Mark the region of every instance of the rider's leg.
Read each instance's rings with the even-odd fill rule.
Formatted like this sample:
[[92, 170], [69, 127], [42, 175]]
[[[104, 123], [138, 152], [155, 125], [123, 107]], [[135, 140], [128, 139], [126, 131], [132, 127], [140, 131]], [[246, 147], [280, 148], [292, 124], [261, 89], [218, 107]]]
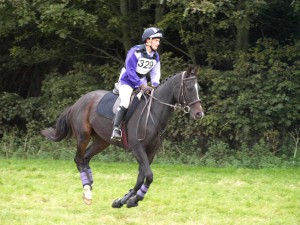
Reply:
[[133, 91], [133, 88], [127, 85], [119, 85], [119, 94], [121, 101], [114, 119], [114, 127], [111, 139], [120, 140], [122, 136], [121, 131], [121, 123], [129, 106], [130, 98]]
[[117, 110], [118, 110], [116, 115], [115, 115], [113, 127], [113, 132], [111, 138], [111, 139], [120, 140], [122, 136], [121, 131], [121, 123], [127, 110], [125, 107], [121, 106], [119, 106]]

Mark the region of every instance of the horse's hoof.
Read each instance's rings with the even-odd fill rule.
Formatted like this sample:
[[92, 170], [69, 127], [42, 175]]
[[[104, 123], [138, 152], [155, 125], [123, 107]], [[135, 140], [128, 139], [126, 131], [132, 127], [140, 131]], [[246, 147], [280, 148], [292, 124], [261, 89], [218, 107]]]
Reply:
[[86, 205], [91, 205], [92, 203], [92, 198], [91, 187], [89, 185], [85, 185], [84, 188], [83, 197], [82, 195], [83, 201]]
[[83, 198], [83, 202], [87, 205], [91, 205], [92, 203], [92, 199], [88, 199], [84, 197]]
[[82, 198], [84, 203], [87, 205], [91, 205], [92, 203], [92, 198], [88, 197], [87, 198], [85, 194], [83, 194]]
[[127, 208], [136, 207], [138, 206], [138, 202], [143, 200], [143, 197], [138, 196], [140, 195], [136, 195], [132, 197], [127, 201]]
[[112, 204], [112, 207], [115, 208], [120, 208], [124, 205], [121, 203], [121, 199], [117, 198], [119, 199], [114, 200]]
[[134, 202], [136, 201], [132, 198], [128, 200], [127, 203], [127, 208], [136, 207], [138, 206], [138, 202]]

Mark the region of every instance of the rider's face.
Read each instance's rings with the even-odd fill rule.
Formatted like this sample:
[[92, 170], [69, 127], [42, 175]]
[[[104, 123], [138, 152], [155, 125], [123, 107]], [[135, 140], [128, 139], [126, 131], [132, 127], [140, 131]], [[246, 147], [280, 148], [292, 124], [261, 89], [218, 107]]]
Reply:
[[152, 49], [152, 50], [156, 51], [157, 50], [159, 45], [160, 45], [160, 38], [152, 38], [154, 39], [149, 39], [148, 42]]
[[151, 45], [152, 49], [156, 51], [157, 50], [159, 45], [160, 45], [160, 38], [155, 38], [153, 39], [152, 40]]

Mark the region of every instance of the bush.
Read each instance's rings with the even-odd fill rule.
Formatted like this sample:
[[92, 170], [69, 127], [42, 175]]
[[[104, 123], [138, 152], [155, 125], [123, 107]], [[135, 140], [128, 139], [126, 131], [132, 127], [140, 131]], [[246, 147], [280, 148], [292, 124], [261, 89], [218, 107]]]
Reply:
[[[272, 153], [266, 142], [262, 140], [251, 148], [243, 144], [240, 149], [233, 151], [224, 141], [212, 141], [208, 143], [208, 150], [205, 151], [199, 147], [199, 140], [195, 139], [177, 143], [165, 140], [160, 148], [154, 161], [155, 163], [174, 164], [184, 164], [214, 167], [235, 167], [258, 168], [289, 167], [300, 167], [300, 156], [295, 157], [283, 155], [278, 156]], [[52, 142], [39, 135], [19, 137], [13, 134], [5, 134], [0, 142], [0, 157], [11, 158], [38, 158], [71, 160], [75, 157], [76, 151], [76, 145], [75, 140], [66, 140], [59, 142]], [[94, 157], [93, 160], [107, 162], [133, 162], [135, 160], [132, 154], [126, 150], [111, 145], [106, 149]]]

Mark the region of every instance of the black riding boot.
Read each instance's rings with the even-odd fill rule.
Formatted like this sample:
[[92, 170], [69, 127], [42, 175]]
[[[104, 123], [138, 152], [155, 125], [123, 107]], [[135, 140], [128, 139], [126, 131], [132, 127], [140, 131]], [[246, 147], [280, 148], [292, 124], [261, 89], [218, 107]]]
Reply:
[[120, 141], [122, 137], [121, 127], [121, 123], [127, 110], [125, 107], [121, 106], [120, 105], [114, 119], [114, 125], [113, 131], [111, 137], [112, 140]]

